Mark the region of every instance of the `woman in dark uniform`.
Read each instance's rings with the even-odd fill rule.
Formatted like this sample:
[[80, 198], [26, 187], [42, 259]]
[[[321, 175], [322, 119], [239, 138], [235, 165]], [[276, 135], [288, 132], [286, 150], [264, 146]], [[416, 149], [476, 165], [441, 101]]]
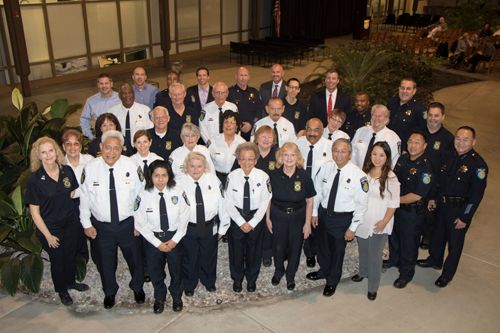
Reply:
[[90, 142], [88, 146], [88, 153], [97, 158], [100, 154], [100, 146], [102, 134], [107, 131], [112, 130], [116, 130], [121, 132], [121, 127], [119, 121], [114, 114], [110, 113], [104, 113], [97, 118], [95, 123], [96, 135], [95, 139]]
[[29, 206], [30, 213], [37, 229], [36, 234], [44, 250], [48, 253], [51, 264], [51, 275], [55, 290], [59, 294], [62, 304], [68, 306], [74, 303], [68, 291], [68, 289], [83, 291], [90, 289], [87, 285], [75, 282], [77, 246], [78, 234], [81, 230], [72, 199], [74, 192], [78, 187], [78, 182], [70, 166], [63, 165], [64, 157], [62, 151], [54, 140], [48, 137], [42, 137], [33, 143], [30, 158], [30, 168], [33, 173], [28, 180], [25, 196], [25, 201]]
[[[273, 191], [273, 197], [266, 214], [266, 223], [269, 230], [273, 235], [273, 252], [275, 271], [271, 281], [273, 285], [277, 286], [282, 278], [286, 273], [287, 289], [292, 291], [295, 287], [295, 275], [299, 265], [303, 240], [309, 237], [311, 230], [311, 220], [313, 204], [313, 198], [316, 194], [312, 180], [304, 169], [304, 160], [296, 144], [292, 143], [285, 143], [277, 153], [277, 169], [271, 172], [270, 178]], [[288, 263], [285, 271], [284, 261], [288, 257]]]
[[[266, 125], [259, 127], [255, 133], [254, 140], [259, 150], [260, 155], [255, 168], [261, 169], [269, 175], [271, 171], [275, 169], [276, 165], [276, 150], [277, 152], [275, 133], [271, 127]], [[270, 267], [272, 263], [272, 236], [268, 229], [264, 227], [263, 236], [263, 258], [262, 263], [264, 267]]]

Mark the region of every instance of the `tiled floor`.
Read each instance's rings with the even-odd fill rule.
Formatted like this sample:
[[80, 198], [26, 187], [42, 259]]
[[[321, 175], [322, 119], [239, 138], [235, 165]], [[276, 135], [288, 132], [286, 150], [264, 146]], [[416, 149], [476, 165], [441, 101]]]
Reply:
[[[181, 314], [175, 314], [168, 308], [163, 315], [143, 314], [127, 314], [126, 310], [118, 311], [101, 311], [94, 313], [77, 313], [62, 306], [43, 303], [19, 294], [13, 297], [0, 293], [0, 332], [151, 332], [267, 332], [385, 332], [500, 332], [500, 256], [500, 229], [497, 225], [496, 195], [500, 193], [500, 179], [497, 175], [500, 167], [498, 127], [500, 129], [500, 83], [497, 76], [493, 76], [493, 80], [477, 82], [443, 89], [435, 93], [435, 99], [445, 104], [447, 108], [446, 125], [452, 131], [462, 124], [473, 125], [478, 132], [476, 149], [488, 162], [490, 170], [486, 195], [469, 231], [458, 273], [448, 287], [441, 290], [434, 286], [434, 281], [439, 275], [439, 271], [418, 268], [413, 282], [401, 291], [391, 286], [398, 273], [392, 268], [384, 273], [378, 299], [373, 302], [366, 300], [366, 283], [341, 282], [335, 295], [331, 298], [322, 297], [320, 288], [293, 296], [221, 308], [206, 309], [186, 308]], [[35, 95], [32, 100], [48, 103], [57, 97], [68, 97], [71, 103], [84, 102], [84, 97], [94, 92], [92, 84], [87, 82], [72, 86], [57, 87]], [[213, 70], [211, 74], [212, 81], [221, 80], [232, 83], [235, 66]], [[269, 69], [250, 67], [253, 86], [269, 78]], [[304, 78], [317, 64], [311, 63], [306, 66], [289, 69], [286, 75]], [[195, 81], [192, 69], [185, 76], [184, 81], [188, 86]], [[149, 75], [163, 86], [165, 82], [159, 74]], [[420, 257], [426, 257], [425, 253], [421, 251]]]

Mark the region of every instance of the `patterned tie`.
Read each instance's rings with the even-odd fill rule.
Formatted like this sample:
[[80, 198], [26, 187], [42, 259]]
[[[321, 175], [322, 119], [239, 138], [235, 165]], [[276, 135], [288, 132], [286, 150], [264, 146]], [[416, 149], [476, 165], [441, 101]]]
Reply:
[[338, 169], [337, 168], [337, 173], [335, 176], [330, 193], [328, 202], [327, 211], [329, 213], [334, 213], [335, 201], [336, 199], [339, 182], [340, 172], [342, 170]]
[[206, 233], [206, 223], [205, 225], [206, 220], [205, 215], [203, 198], [199, 182], [195, 181], [196, 187], [195, 191], [196, 209], [196, 225], [199, 238], [200, 237], [204, 237]]
[[165, 200], [163, 192], [159, 192], [160, 198], [159, 202], [160, 222], [160, 226], [163, 232], [167, 232], [169, 228], [169, 223]]
[[276, 138], [276, 144], [278, 148], [280, 145], [279, 140], [279, 136], [277, 127], [277, 123], [274, 123], [274, 130], [273, 128]]
[[332, 99], [332, 93], [329, 94], [329, 95], [327, 111], [327, 118], [328, 118], [330, 114], [333, 110]]
[[277, 85], [276, 84], [272, 93], [272, 97], [274, 98], [278, 96], [278, 88], [279, 86]]
[[114, 224], [118, 224], [119, 222], [119, 216], [118, 207], [117, 196], [116, 192], [115, 181], [113, 173], [114, 168], [110, 168], [109, 171], [110, 172], [109, 177], [109, 189], [110, 203], [111, 223]]
[[219, 133], [223, 133], [223, 114], [222, 107], [217, 108], [219, 109]]
[[376, 135], [376, 133], [374, 132], [370, 141], [369, 142], [366, 154], [363, 162], [363, 166], [370, 160], [371, 156], [371, 154], [372, 150]]
[[313, 157], [313, 153], [314, 145], [310, 145], [310, 150], [308, 153], [306, 165], [306, 171], [311, 177], [312, 171]]
[[247, 176], [245, 176], [244, 192], [243, 203], [243, 214], [245, 215], [249, 215], [250, 213], [250, 194], [249, 177]]

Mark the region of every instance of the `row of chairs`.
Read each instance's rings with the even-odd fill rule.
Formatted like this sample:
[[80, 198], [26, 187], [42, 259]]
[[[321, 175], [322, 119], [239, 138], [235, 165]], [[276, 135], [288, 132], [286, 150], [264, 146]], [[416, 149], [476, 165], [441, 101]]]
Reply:
[[439, 21], [440, 16], [436, 15], [422, 14], [416, 14], [411, 15], [408, 13], [404, 13], [396, 17], [396, 14], [388, 14], [382, 24], [382, 28], [385, 30], [396, 31], [410, 31], [415, 32], [419, 28], [425, 27], [435, 23]]

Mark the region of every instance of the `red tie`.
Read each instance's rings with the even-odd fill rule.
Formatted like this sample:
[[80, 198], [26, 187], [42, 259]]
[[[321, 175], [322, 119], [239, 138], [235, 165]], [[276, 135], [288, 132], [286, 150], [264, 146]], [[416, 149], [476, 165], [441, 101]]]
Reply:
[[327, 116], [328, 118], [333, 109], [332, 102], [332, 93], [330, 93], [329, 96], [328, 103], [327, 112]]

